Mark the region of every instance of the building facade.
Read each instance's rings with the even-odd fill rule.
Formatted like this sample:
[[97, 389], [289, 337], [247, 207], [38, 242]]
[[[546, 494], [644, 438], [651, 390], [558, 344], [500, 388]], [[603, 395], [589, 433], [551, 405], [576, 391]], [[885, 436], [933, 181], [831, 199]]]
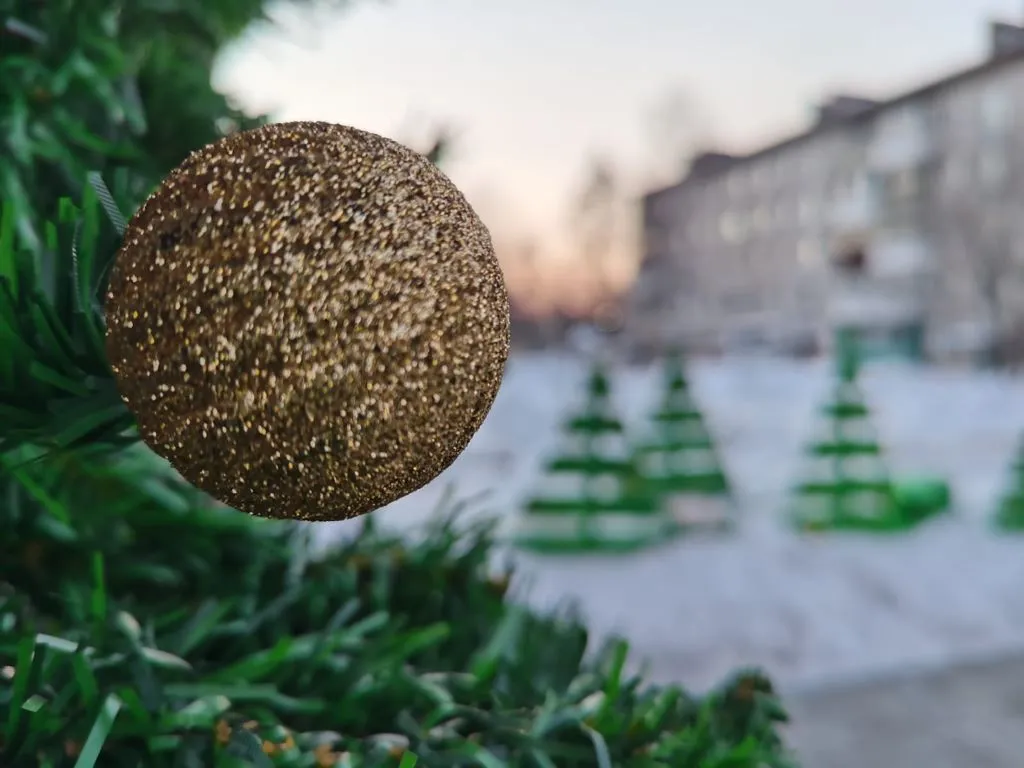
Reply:
[[1024, 28], [1001, 23], [990, 25], [990, 55], [979, 64], [882, 102], [841, 96], [821, 106], [816, 123], [807, 131], [742, 157], [711, 154], [697, 158], [688, 176], [673, 186], [650, 193], [643, 200], [643, 258], [627, 310], [629, 337], [642, 349], [654, 351], [671, 345], [726, 346], [745, 340], [773, 343], [803, 335], [827, 341], [836, 327], [858, 326], [884, 334], [915, 331], [933, 357], [955, 356], [1015, 330], [1024, 324]]

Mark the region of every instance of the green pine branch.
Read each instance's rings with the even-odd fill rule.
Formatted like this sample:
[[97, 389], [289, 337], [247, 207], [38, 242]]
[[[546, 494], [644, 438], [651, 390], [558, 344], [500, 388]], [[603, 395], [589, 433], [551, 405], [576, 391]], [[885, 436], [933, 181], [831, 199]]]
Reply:
[[14, 207], [0, 201], [0, 422], [0, 455], [30, 446], [52, 450], [110, 447], [134, 443], [133, 417], [120, 398], [105, 354], [105, 327], [102, 309], [103, 280], [112, 262], [119, 234], [104, 218], [97, 191], [86, 184], [81, 207], [62, 199], [57, 221], [46, 224], [42, 249], [35, 249], [27, 236], [17, 230]]

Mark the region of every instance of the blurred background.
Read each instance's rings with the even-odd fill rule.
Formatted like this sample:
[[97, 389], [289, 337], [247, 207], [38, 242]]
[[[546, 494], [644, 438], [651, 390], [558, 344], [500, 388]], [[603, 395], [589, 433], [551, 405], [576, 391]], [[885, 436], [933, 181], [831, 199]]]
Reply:
[[[789, 696], [794, 746], [806, 765], [1014, 766], [1021, 751], [1024, 548], [994, 522], [1016, 488], [1013, 468], [1024, 426], [1024, 402], [1015, 370], [1024, 356], [1024, 107], [1024, 6], [1015, 0], [873, 0], [861, 3], [638, 2], [473, 3], [468, 0], [407, 0], [318, 12], [281, 7], [272, 26], [252, 31], [220, 58], [214, 82], [248, 111], [350, 124], [439, 152], [438, 159], [490, 227], [512, 296], [514, 352], [502, 392], [483, 429], [463, 456], [435, 483], [375, 516], [383, 524], [407, 531], [446, 494], [474, 498], [469, 510], [500, 514], [513, 536], [521, 514], [554, 487], [545, 477], [574, 442], [564, 430], [588, 402], [588, 378], [596, 369], [608, 377], [611, 408], [632, 433], [659, 402], [665, 356], [683, 351], [692, 406], [701, 415], [728, 483], [737, 524], [726, 536], [692, 532], [675, 543], [628, 554], [517, 554], [531, 580], [525, 599], [544, 606], [575, 599], [594, 628], [627, 636], [656, 678], [705, 689], [737, 665], [762, 665]], [[818, 442], [839, 359], [852, 351], [865, 364], [858, 380], [887, 473], [945, 486], [951, 497], [943, 516], [887, 534], [794, 530], [786, 516]], [[358, 526], [344, 522], [321, 534], [341, 538]], [[583, 487], [562, 482], [554, 493], [564, 501]]]
[[[250, 25], [256, 2], [233, 4], [65, 2], [66, 30], [20, 23], [47, 6], [22, 2], [17, 16], [0, 0], [0, 192], [25, 240], [40, 242], [48, 208], [91, 170], [102, 170], [118, 200], [138, 201], [188, 151], [268, 115], [275, 120], [330, 120], [386, 135], [428, 154], [461, 188], [490, 229], [512, 297], [513, 351], [502, 388], [487, 421], [463, 455], [435, 483], [373, 515], [373, 524], [411, 534], [455, 498], [466, 502], [464, 517], [499, 516], [503, 558], [515, 558], [526, 580], [514, 597], [544, 608], [574, 601], [596, 634], [625, 635], [653, 679], [703, 691], [739, 667], [763, 667], [777, 684], [794, 719], [787, 734], [806, 768], [1014, 766], [1024, 752], [1024, 456], [1024, 113], [1024, 5], [1018, 0], [864, 0], [860, 2], [643, 0], [304, 2], [270, 4], [266, 19]], [[358, 536], [366, 520], [317, 526], [323, 543]], [[214, 86], [231, 101], [229, 115], [205, 88], [212, 68]]]
[[[517, 347], [563, 345], [570, 329], [601, 313], [614, 319], [624, 349], [643, 357], [673, 339], [705, 353], [757, 347], [804, 355], [829, 345], [832, 329], [851, 314], [873, 314], [872, 343], [896, 346], [933, 361], [1009, 362], [1018, 355], [1021, 305], [1013, 212], [1020, 196], [1019, 135], [1021, 4], [1013, 0], [866, 2], [855, 7], [786, 0], [769, 8], [742, 2], [699, 3], [523, 2], [484, 7], [465, 0], [409, 1], [319, 10], [281, 5], [272, 15], [278, 24], [252, 30], [220, 57], [214, 82], [249, 113], [268, 112], [278, 119], [320, 119], [350, 124], [423, 146], [441, 136], [449, 143], [444, 166], [491, 228], [515, 300]], [[834, 266], [863, 254], [862, 296], [839, 295]]]

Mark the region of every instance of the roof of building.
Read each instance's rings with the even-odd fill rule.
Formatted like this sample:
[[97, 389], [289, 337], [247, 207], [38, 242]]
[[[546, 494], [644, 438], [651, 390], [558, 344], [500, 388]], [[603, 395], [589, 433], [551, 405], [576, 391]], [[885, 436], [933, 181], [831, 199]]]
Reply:
[[1024, 61], [1024, 50], [996, 58], [989, 58], [980, 63], [953, 73], [890, 98], [878, 101], [873, 105], [843, 120], [831, 121], [813, 124], [809, 129], [745, 155], [737, 158], [738, 164], [761, 158], [820, 134], [871, 119], [884, 112], [941, 91], [951, 86], [999, 69], [1011, 63]]
[[702, 180], [718, 174], [745, 156], [729, 154], [717, 151], [707, 151], [697, 154], [691, 162], [690, 168], [681, 180], [649, 191], [643, 194], [642, 201], [645, 205], [653, 205], [658, 198], [667, 197], [684, 185], [694, 181]]
[[[886, 111], [941, 91], [949, 87], [1024, 60], [1024, 28], [1000, 22], [991, 22], [991, 30], [994, 52], [980, 62], [886, 99], [874, 101], [862, 99], [863, 108], [839, 119], [834, 116], [830, 119], [817, 121], [805, 130], [763, 147], [748, 154], [731, 156], [731, 161], [686, 177], [678, 183], [650, 192], [645, 197], [655, 197], [674, 189], [689, 181], [702, 181], [734, 167], [764, 158], [816, 136], [862, 122], [867, 122]], [[1014, 47], [1000, 50], [996, 35], [1007, 31], [1018, 36]], [[721, 153], [705, 153], [714, 156], [721, 156]]]

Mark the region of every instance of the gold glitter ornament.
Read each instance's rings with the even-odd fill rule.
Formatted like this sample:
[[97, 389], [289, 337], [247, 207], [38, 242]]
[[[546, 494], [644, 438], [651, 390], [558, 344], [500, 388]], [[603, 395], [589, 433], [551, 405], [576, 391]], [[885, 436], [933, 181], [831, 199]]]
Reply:
[[352, 518], [385, 505], [423, 486], [451, 464], [477, 431], [498, 392], [509, 350], [510, 321], [507, 291], [487, 230], [457, 188], [430, 161], [394, 141], [348, 127], [316, 122], [274, 124], [228, 137], [189, 155], [132, 217], [112, 272], [107, 297], [107, 350], [123, 399], [134, 412], [143, 440], [197, 487], [230, 506], [255, 515], [320, 521]]

